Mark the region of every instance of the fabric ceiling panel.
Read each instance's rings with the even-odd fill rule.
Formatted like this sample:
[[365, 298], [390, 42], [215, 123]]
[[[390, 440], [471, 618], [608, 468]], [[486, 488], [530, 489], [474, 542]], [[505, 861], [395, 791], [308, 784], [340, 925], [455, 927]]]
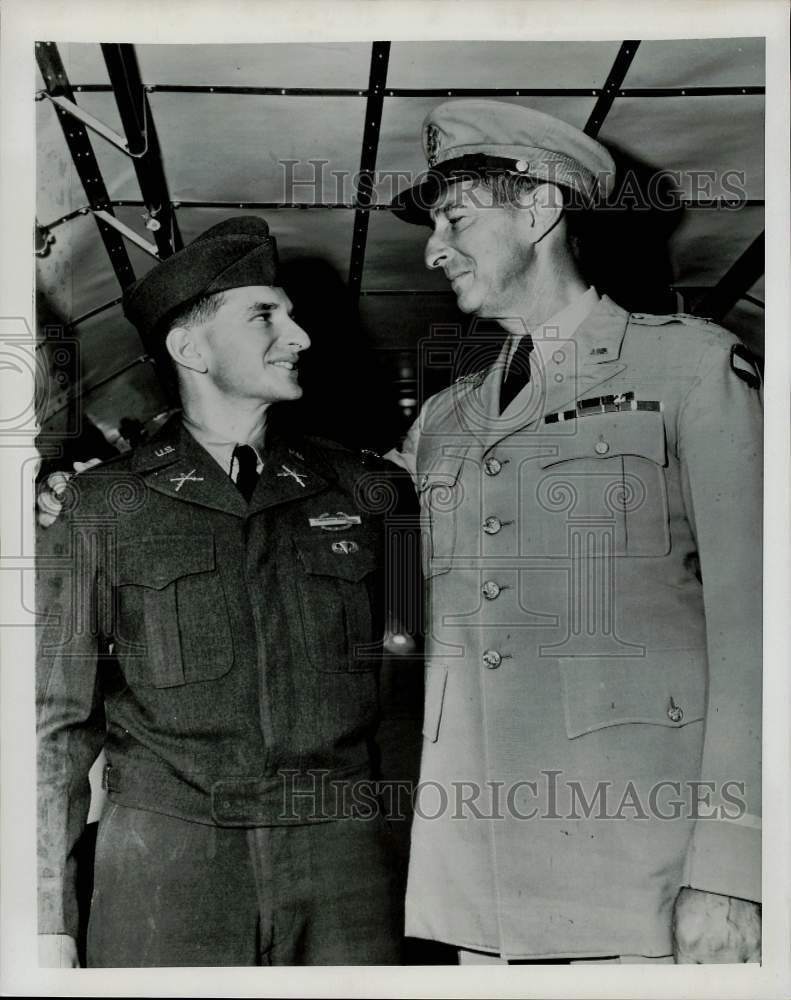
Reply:
[[[504, 88], [599, 88], [603, 86], [619, 48], [619, 42], [449, 42], [395, 42], [391, 47], [387, 87], [416, 89], [455, 88], [475, 89]], [[487, 58], [480, 58], [483, 50]]]
[[46, 297], [48, 307], [65, 323], [119, 295], [119, 288], [92, 215], [78, 216], [57, 228], [53, 234], [55, 238], [46, 256], [36, 259], [39, 291]]
[[136, 45], [143, 82], [147, 84], [273, 87], [286, 88], [367, 88], [371, 55], [371, 43], [294, 44], [290, 43], [219, 45], [202, 44], [186, 45]]
[[386, 211], [371, 212], [368, 235], [367, 250], [363, 280], [363, 289], [438, 290], [449, 291], [449, 285], [441, 270], [430, 270], [424, 266], [424, 248], [431, 231], [428, 227], [405, 224]]
[[760, 38], [699, 39], [643, 40], [640, 45], [622, 84], [622, 88], [663, 88], [764, 86], [764, 40]]
[[[255, 96], [152, 93], [151, 101], [172, 199], [240, 201], [245, 200], [310, 203], [338, 200], [338, 183], [330, 171], [344, 171], [344, 182], [339, 186], [343, 201], [353, 196], [352, 177], [359, 168], [366, 99], [342, 97], [265, 97]], [[300, 161], [291, 173], [296, 183], [290, 188], [285, 184], [290, 170], [281, 164], [288, 160]], [[309, 160], [329, 161], [324, 167], [311, 168]]]
[[110, 81], [100, 44], [96, 43], [58, 43], [58, 50], [69, 81], [73, 87], [88, 84], [101, 84], [109, 86]]
[[227, 218], [253, 214], [264, 217], [277, 240], [279, 256], [284, 262], [307, 256], [322, 258], [336, 270], [345, 282], [351, 246], [354, 219], [352, 211], [329, 209], [275, 209], [256, 213], [246, 210], [181, 208], [177, 216], [179, 225], [184, 241], [188, 243], [208, 228]]
[[679, 225], [670, 239], [670, 252], [674, 267], [674, 283], [678, 286], [714, 286], [760, 233], [764, 225], [764, 212], [762, 206], [741, 208], [737, 210], [707, 209], [687, 210], [683, 215]]
[[72, 161], [55, 108], [46, 98], [36, 104], [37, 153], [36, 158], [37, 186], [37, 217], [40, 224], [45, 225], [86, 204], [87, 198]]
[[[407, 172], [413, 177], [426, 171], [426, 162], [422, 154], [421, 137], [421, 126], [426, 115], [442, 101], [438, 98], [405, 97], [401, 98], [385, 98], [384, 103], [377, 166], [381, 178], [376, 190], [376, 197], [381, 202], [389, 202], [397, 191], [408, 186], [407, 180], [382, 175], [389, 171]], [[506, 102], [524, 105], [557, 117], [579, 128], [583, 128], [595, 104], [595, 98], [546, 98], [532, 97], [528, 99], [516, 98], [503, 98]]]
[[[764, 194], [764, 96], [651, 98], [617, 98], [599, 136], [600, 140], [653, 167], [680, 173], [679, 187], [685, 197], [732, 198], [746, 197], [760, 200]], [[695, 177], [694, 172], [707, 172], [705, 177]]]
[[[38, 285], [40, 293], [45, 296], [49, 308], [65, 322], [69, 322], [121, 295], [121, 289], [109, 261], [94, 218], [91, 214], [75, 217], [54, 230], [55, 241], [51, 244], [48, 255], [37, 260]], [[117, 218], [151, 242], [152, 234], [145, 229], [141, 217], [142, 208], [116, 208], [115, 213]], [[154, 265], [154, 258], [127, 241], [126, 246], [135, 275], [139, 277]]]
[[80, 345], [81, 369], [81, 393], [90, 392], [91, 387], [143, 354], [144, 350], [137, 331], [123, 316], [120, 305], [118, 305], [82, 323], [75, 329]]

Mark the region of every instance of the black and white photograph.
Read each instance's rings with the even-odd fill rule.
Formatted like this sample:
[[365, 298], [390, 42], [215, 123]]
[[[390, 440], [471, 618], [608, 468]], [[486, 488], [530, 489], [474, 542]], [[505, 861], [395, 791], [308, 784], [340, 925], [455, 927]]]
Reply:
[[788, 482], [789, 467], [788, 6], [775, 2], [644, 4], [549, 2], [207, 3], [10, 3], [2, 8], [2, 349], [2, 822], [4, 991], [11, 995], [609, 996], [784, 997], [789, 989]]

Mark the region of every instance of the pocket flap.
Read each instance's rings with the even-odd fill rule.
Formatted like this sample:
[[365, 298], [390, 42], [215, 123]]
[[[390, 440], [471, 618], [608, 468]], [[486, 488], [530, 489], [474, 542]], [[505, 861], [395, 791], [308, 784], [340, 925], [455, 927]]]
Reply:
[[444, 665], [427, 665], [425, 672], [425, 690], [424, 717], [422, 731], [424, 736], [432, 742], [436, 742], [438, 737], [448, 671]]
[[456, 483], [461, 473], [463, 459], [459, 457], [445, 457], [438, 455], [428, 458], [420, 468], [416, 484], [417, 490], [420, 494], [435, 487], [441, 487], [452, 488]]
[[122, 543], [119, 547], [117, 585], [135, 584], [161, 590], [175, 580], [189, 575], [215, 570], [214, 538], [210, 535], [168, 535], [150, 536], [132, 543]]
[[706, 653], [703, 649], [655, 650], [643, 657], [601, 658], [574, 657], [560, 660], [567, 733], [571, 739], [606, 727], [632, 723], [650, 724], [678, 728], [704, 718], [706, 706]]
[[[604, 460], [619, 456], [632, 455], [645, 458], [661, 466], [666, 465], [666, 444], [662, 412], [646, 410], [607, 414], [596, 414], [581, 416], [572, 421], [573, 431], [557, 435], [552, 441], [553, 454], [544, 456], [538, 460], [541, 467], [546, 468], [562, 462], [579, 459], [597, 459]], [[569, 422], [565, 422], [563, 426], [567, 427]]]
[[358, 532], [322, 532], [314, 537], [293, 539], [300, 561], [306, 573], [313, 575], [329, 576], [355, 582], [362, 580], [366, 575], [376, 570], [378, 563], [375, 542], [369, 535], [362, 535]]

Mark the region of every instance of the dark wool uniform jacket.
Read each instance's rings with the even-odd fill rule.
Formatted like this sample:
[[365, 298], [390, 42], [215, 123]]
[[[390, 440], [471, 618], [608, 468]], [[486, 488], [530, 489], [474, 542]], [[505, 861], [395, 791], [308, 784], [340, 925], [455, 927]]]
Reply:
[[[90, 796], [88, 771], [103, 746], [106, 752], [105, 786], [112, 801], [201, 823], [243, 827], [321, 821], [348, 814], [349, 804], [338, 789], [374, 775], [378, 751], [373, 740], [379, 716], [379, 659], [384, 625], [382, 555], [385, 515], [396, 495], [378, 468], [367, 467], [356, 454], [328, 442], [268, 440], [265, 467], [249, 507], [227, 475], [179, 423], [130, 455], [85, 473], [71, 481], [63, 516], [41, 536], [37, 606], [42, 616], [38, 642], [37, 687], [39, 733], [39, 855], [40, 933], [76, 933], [73, 850], [86, 820]], [[332, 529], [316, 522], [326, 514], [341, 519]]]

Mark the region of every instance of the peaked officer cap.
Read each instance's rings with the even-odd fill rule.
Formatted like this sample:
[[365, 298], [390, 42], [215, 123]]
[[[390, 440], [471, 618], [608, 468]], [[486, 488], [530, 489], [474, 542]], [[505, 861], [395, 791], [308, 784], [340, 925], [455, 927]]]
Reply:
[[196, 298], [240, 287], [255, 285], [270, 286], [276, 284], [278, 263], [276, 242], [264, 220], [253, 216], [244, 216], [226, 220], [208, 229], [184, 248], [160, 263], [126, 290], [123, 297], [123, 314], [144, 334], [155, 332], [167, 317]]
[[608, 151], [598, 142], [564, 121], [522, 105], [481, 99], [446, 101], [429, 113], [422, 124], [422, 142], [429, 169], [418, 183], [400, 193], [391, 204], [396, 215], [405, 221], [426, 225], [431, 223], [427, 212], [450, 180], [504, 173], [526, 176], [573, 190], [587, 199], [611, 191], [615, 175], [615, 165]]

